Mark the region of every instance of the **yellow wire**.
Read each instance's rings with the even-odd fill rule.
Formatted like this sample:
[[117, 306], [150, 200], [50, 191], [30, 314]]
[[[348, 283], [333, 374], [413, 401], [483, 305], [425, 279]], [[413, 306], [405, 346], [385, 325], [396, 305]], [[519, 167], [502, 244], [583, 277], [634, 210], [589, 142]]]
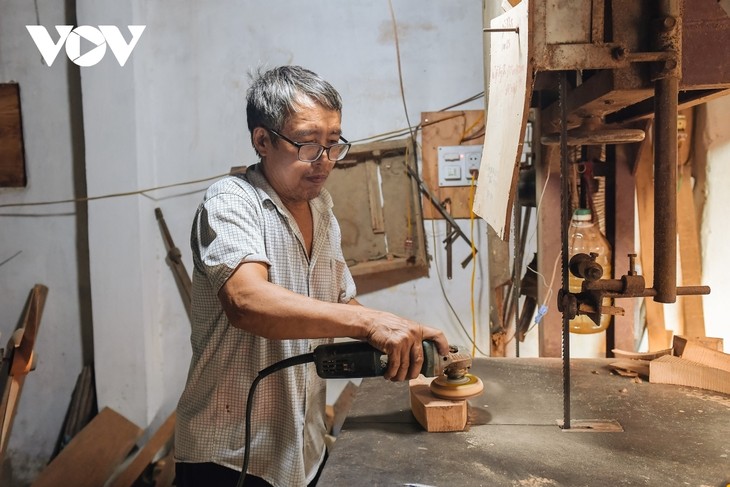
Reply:
[[473, 334], [472, 349], [472, 356], [476, 356], [476, 344], [477, 336], [476, 325], [475, 302], [474, 296], [476, 267], [477, 263], [476, 255], [476, 251], [474, 243], [474, 212], [472, 211], [475, 193], [475, 182], [476, 178], [472, 177], [470, 187], [469, 203], [470, 223], [470, 235], [472, 259], [472, 270], [470, 290], [471, 298], [472, 336]]
[[465, 138], [467, 134], [471, 132], [471, 130], [479, 124], [484, 117], [484, 113], [481, 113], [477, 119], [468, 127], [464, 129], [460, 138], [460, 141], [464, 141]]

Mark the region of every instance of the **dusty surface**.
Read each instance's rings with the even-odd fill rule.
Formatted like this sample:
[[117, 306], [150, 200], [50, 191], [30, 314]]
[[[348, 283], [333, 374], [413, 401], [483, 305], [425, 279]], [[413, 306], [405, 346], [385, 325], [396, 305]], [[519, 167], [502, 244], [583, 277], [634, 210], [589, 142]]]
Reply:
[[557, 359], [477, 359], [472, 371], [483, 380], [486, 392], [481, 396], [470, 400], [470, 423], [465, 431], [453, 433], [425, 433], [410, 413], [407, 384], [392, 384], [380, 378], [364, 380], [321, 478], [320, 485], [379, 486], [577, 486], [688, 485], [726, 486], [730, 479], [730, 396], [690, 388], [635, 381], [609, 373], [607, 360], [576, 360], [572, 362], [571, 419], [616, 419], [625, 430], [621, 433], [565, 432], [556, 425], [563, 417], [561, 362]]

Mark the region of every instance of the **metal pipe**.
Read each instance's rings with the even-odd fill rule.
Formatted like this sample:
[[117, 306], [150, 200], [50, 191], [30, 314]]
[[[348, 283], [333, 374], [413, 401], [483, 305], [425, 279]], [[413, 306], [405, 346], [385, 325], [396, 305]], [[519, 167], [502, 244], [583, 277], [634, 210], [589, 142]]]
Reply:
[[681, 72], [682, 0], [660, 0], [657, 39], [657, 49], [674, 55], [674, 58], [661, 63], [655, 75], [654, 116], [655, 114], [654, 209], [655, 241], [654, 246], [654, 280], [653, 287], [656, 291], [655, 302], [672, 303], [676, 301], [677, 237], [677, 140], [678, 97]]
[[653, 286], [656, 291], [655, 302], [672, 303], [676, 301], [677, 210], [676, 206], [677, 168], [677, 125], [678, 91], [679, 80], [672, 77], [659, 79], [655, 83], [655, 140], [654, 183], [654, 279]]

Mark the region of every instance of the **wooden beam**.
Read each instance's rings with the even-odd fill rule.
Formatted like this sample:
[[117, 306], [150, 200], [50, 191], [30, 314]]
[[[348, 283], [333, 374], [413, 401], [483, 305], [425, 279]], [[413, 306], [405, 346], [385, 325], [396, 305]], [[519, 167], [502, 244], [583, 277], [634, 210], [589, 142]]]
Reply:
[[[640, 243], [639, 256], [647, 288], [653, 286], [654, 274], [653, 264], [654, 260], [654, 207], [653, 158], [653, 140], [651, 136], [652, 130], [649, 126], [646, 131], [647, 137], [641, 145], [638, 155], [635, 174]], [[663, 305], [650, 298], [645, 298], [644, 302], [646, 310], [646, 326], [648, 333], [648, 346], [650, 351], [662, 350], [670, 347], [671, 331], [666, 330]]]
[[48, 291], [46, 286], [37, 283], [30, 292], [19, 327], [14, 332], [7, 346], [0, 370], [0, 461], [1, 464], [6, 452], [26, 375], [30, 372], [33, 366], [34, 358], [34, 346]]
[[[680, 266], [683, 285], [701, 285], [702, 275], [702, 264], [698, 225], [696, 217], [691, 179], [691, 164], [685, 164], [679, 168], [680, 173], [679, 188], [677, 199], [677, 226], [679, 238]], [[679, 301], [681, 305], [684, 328], [683, 333], [689, 336], [705, 336], [705, 328], [703, 302], [703, 295], [689, 295], [680, 297]]]

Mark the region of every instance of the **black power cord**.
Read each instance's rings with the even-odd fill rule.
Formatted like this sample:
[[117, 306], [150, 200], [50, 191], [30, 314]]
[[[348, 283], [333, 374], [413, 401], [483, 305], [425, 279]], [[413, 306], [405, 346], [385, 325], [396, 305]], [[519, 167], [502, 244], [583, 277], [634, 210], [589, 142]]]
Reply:
[[267, 376], [275, 372], [291, 366], [309, 363], [315, 361], [315, 355], [313, 352], [288, 358], [280, 361], [260, 371], [252, 383], [249, 390], [246, 407], [245, 449], [243, 467], [237, 483], [237, 487], [243, 487], [248, 468], [251, 437], [251, 421], [253, 398], [258, 383]]

